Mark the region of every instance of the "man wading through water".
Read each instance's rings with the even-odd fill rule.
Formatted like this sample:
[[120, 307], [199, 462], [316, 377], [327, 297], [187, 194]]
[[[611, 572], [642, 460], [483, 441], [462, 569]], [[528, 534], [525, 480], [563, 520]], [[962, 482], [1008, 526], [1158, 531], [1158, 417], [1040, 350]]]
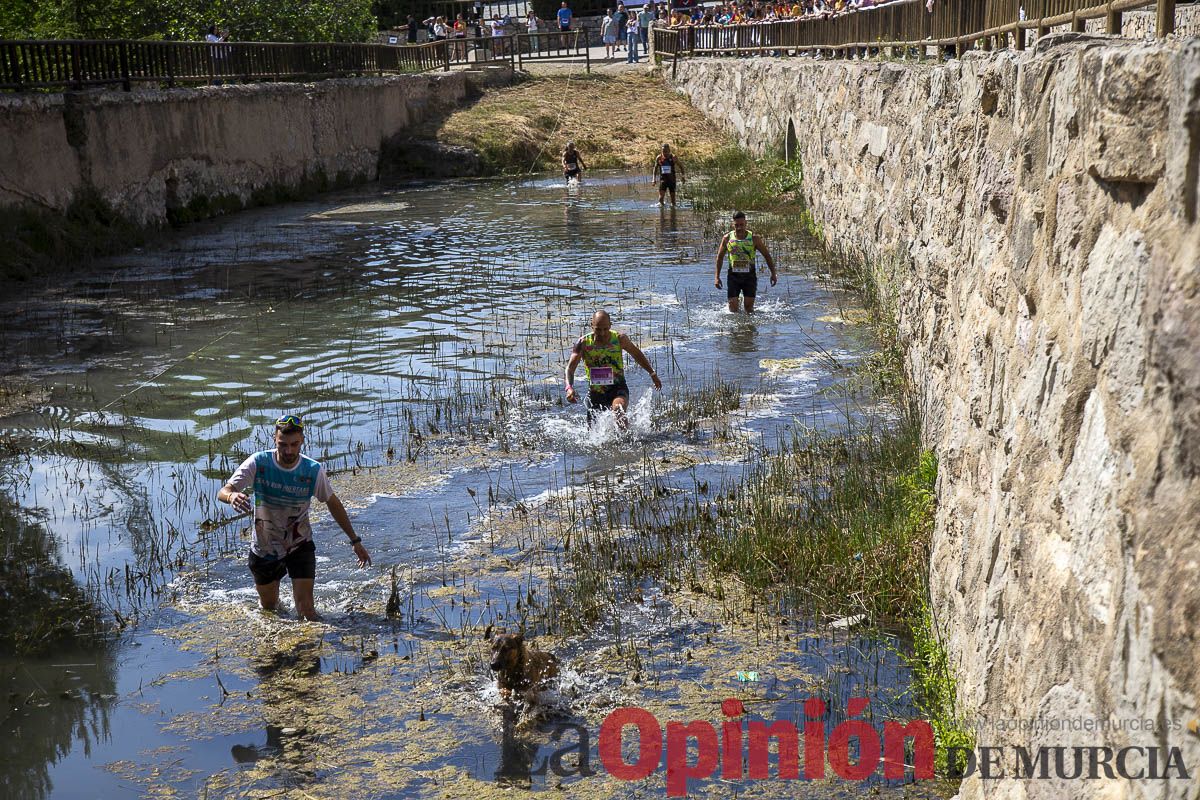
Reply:
[[654, 173], [651, 179], [653, 183], [657, 179], [659, 192], [659, 206], [663, 205], [666, 194], [669, 190], [672, 206], [676, 206], [676, 178], [678, 174], [679, 179], [684, 180], [683, 165], [671, 151], [669, 145], [664, 143], [661, 147], [661, 154], [657, 157], [654, 167]]
[[578, 151], [576, 150], [574, 142], [568, 141], [563, 152], [561, 159], [565, 178], [569, 183], [573, 178], [577, 184], [581, 182], [582, 174], [582, 170], [586, 169], [586, 165]]
[[656, 390], [662, 388], [661, 381], [643, 352], [625, 335], [612, 330], [609, 314], [602, 310], [594, 314], [591, 321], [592, 332], [580, 338], [574, 346], [566, 368], [566, 398], [573, 404], [579, 399], [572, 382], [581, 359], [585, 365], [590, 386], [587, 400], [589, 425], [594, 410], [612, 409], [618, 428], [625, 431], [629, 424], [625, 413], [628, 402], [629, 390], [624, 376], [623, 352], [627, 352], [650, 375]]
[[722, 262], [728, 255], [727, 292], [729, 312], [738, 313], [739, 295], [744, 295], [746, 314], [753, 312], [757, 286], [757, 275], [755, 269], [756, 251], [763, 253], [770, 270], [770, 282], [773, 287], [777, 282], [777, 273], [774, 261], [761, 237], [748, 230], [745, 214], [737, 210], [733, 215], [734, 229], [723, 237], [716, 255], [715, 287], [722, 288], [721, 270]]
[[[361, 568], [371, 564], [370, 556], [354, 530], [344, 506], [333, 492], [324, 466], [300, 453], [304, 438], [302, 418], [287, 414], [276, 421], [274, 437], [275, 450], [257, 452], [245, 460], [218, 493], [218, 499], [243, 513], [253, 510], [255, 535], [249, 553], [249, 566], [264, 610], [275, 610], [278, 604], [279, 582], [285, 573], [290, 576], [297, 615], [308, 620], [318, 620], [313, 598], [316, 560], [308, 509], [313, 498], [327, 504], [331, 515], [348, 537]], [[253, 506], [243, 490], [251, 486], [254, 490]]]

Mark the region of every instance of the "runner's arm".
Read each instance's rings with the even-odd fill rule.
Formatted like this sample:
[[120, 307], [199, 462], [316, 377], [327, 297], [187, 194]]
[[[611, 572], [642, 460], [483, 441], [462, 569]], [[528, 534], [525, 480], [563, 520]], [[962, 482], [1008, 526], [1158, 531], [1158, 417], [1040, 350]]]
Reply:
[[241, 513], [246, 513], [252, 510], [252, 507], [247, 496], [241, 491], [231, 484], [226, 484], [219, 491], [217, 495], [218, 500], [229, 504], [237, 511]]
[[253, 505], [244, 490], [253, 484], [256, 471], [256, 461], [254, 456], [250, 456], [241, 463], [227, 482], [217, 493], [218, 500], [230, 504], [235, 511], [244, 514], [253, 511]]
[[775, 285], [777, 278], [777, 272], [774, 260], [769, 251], [764, 240], [759, 235], [755, 234], [753, 238], [755, 248], [763, 254], [769, 268], [771, 275], [771, 284]]
[[576, 402], [576, 393], [573, 384], [575, 373], [581, 359], [580, 353], [573, 352], [567, 364], [565, 372], [566, 390], [566, 395], [569, 402]]
[[661, 380], [645, 355], [625, 334], [621, 334], [619, 341], [621, 346], [645, 371], [649, 373], [656, 388], [661, 390], [662, 386]]
[[722, 239], [716, 255], [715, 270], [715, 285], [717, 289], [722, 288], [721, 273], [722, 263], [726, 254], [728, 235], [727, 233]]
[[336, 495], [331, 495], [327, 503], [330, 513], [333, 518], [350, 539], [355, 553], [359, 560], [359, 566], [364, 567], [371, 564], [370, 556], [362, 542], [361, 538], [355, 532], [345, 508]]

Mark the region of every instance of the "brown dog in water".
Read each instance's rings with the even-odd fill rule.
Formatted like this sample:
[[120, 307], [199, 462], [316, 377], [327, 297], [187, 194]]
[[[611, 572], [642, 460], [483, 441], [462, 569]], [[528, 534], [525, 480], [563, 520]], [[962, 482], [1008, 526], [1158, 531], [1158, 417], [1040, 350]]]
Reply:
[[492, 656], [490, 667], [497, 675], [497, 685], [504, 699], [509, 700], [514, 691], [524, 693], [526, 701], [531, 701], [541, 684], [559, 674], [557, 658], [552, 654], [533, 649], [526, 645], [523, 634], [518, 633], [500, 633], [494, 638], [491, 648]]

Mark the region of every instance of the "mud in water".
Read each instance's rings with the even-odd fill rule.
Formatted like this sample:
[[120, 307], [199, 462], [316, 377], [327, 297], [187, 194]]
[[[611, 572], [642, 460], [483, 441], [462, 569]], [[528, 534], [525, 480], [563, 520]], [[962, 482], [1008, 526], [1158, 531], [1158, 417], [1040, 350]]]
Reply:
[[[0, 349], [26, 400], [0, 420], [5, 500], [55, 542], [54, 556], [113, 631], [99, 646], [61, 644], [38, 655], [0, 659], [7, 695], [4, 782], [25, 797], [487, 797], [526, 788], [583, 797], [663, 796], [666, 770], [632, 784], [609, 776], [598, 754], [599, 725], [618, 706], [640, 706], [661, 720], [722, 722], [721, 700], [740, 698], [750, 719], [804, 722], [803, 699], [825, 699], [827, 731], [841, 723], [849, 697], [869, 697], [872, 721], [915, 718], [902, 644], [892, 634], [812, 618], [794, 593], [763, 594], [720, 574], [658, 527], [678, 502], [730, 493], [793, 426], [836, 427], [846, 414], [876, 414], [871, 401], [851, 394], [852, 366], [870, 357], [873, 345], [853, 298], [831, 284], [805, 239], [771, 241], [782, 271], [778, 287], [763, 286], [754, 318], [729, 315], [711, 280], [714, 245], [689, 209], [661, 209], [642, 176], [609, 174], [569, 189], [556, 180], [466, 181], [375, 188], [199, 225], [157, 250], [135, 253], [63, 286], [6, 303], [0, 327]], [[316, 513], [318, 624], [296, 621], [285, 581], [280, 613], [261, 612], [245, 565], [246, 525], [213, 497], [242, 457], [266, 446], [271, 420], [288, 411], [306, 414], [306, 452], [325, 463], [376, 563], [362, 571], [323, 506]], [[562, 401], [562, 369], [571, 346], [599, 306], [646, 351], [666, 385], [659, 394], [633, 363], [628, 431], [603, 414], [589, 427], [582, 408]], [[561, 673], [530, 702], [503, 700], [489, 668], [488, 636], [517, 629], [560, 660]], [[716, 776], [691, 783], [695, 796], [935, 796], [940, 787], [887, 782], [722, 780]]]

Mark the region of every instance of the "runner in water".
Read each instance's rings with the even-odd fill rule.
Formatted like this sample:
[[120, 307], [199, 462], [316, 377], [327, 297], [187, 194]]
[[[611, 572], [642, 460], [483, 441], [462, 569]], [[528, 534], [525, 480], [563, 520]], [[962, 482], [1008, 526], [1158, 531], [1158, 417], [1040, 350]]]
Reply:
[[[248, 561], [263, 610], [273, 610], [277, 607], [280, 580], [286, 573], [290, 578], [297, 615], [307, 620], [318, 620], [313, 597], [316, 561], [309, 510], [312, 499], [327, 504], [331, 516], [347, 536], [360, 567], [369, 565], [371, 560], [344, 507], [333, 491], [323, 465], [300, 453], [304, 440], [304, 423], [299, 416], [288, 414], [275, 421], [274, 450], [258, 452], [244, 460], [216, 496], [220, 501], [228, 503], [239, 513], [253, 512], [254, 530]], [[255, 490], [251, 498], [244, 492], [251, 487]]]
[[574, 142], [568, 141], [562, 155], [562, 164], [565, 177], [568, 182], [573, 178], [577, 183], [581, 181], [582, 170], [587, 168], [580, 154], [575, 148]]
[[566, 368], [566, 398], [573, 404], [579, 399], [572, 382], [581, 359], [585, 365], [590, 386], [587, 400], [589, 425], [594, 410], [612, 409], [618, 426], [623, 430], [629, 428], [626, 413], [629, 391], [624, 375], [623, 352], [627, 352], [650, 375], [656, 389], [662, 389], [661, 380], [644, 354], [626, 335], [612, 330], [610, 315], [601, 309], [593, 315], [591, 322], [592, 332], [580, 338], [574, 346]]
[[722, 239], [716, 255], [715, 274], [715, 286], [722, 289], [721, 268], [723, 260], [728, 256], [727, 293], [729, 311], [735, 313], [739, 312], [739, 295], [744, 295], [745, 310], [747, 314], [753, 313], [757, 284], [757, 276], [755, 268], [756, 251], [762, 253], [770, 270], [770, 282], [773, 287], [777, 282], [777, 273], [774, 261], [761, 237], [748, 230], [745, 213], [737, 210], [733, 215], [734, 230], [726, 234]]
[[664, 143], [661, 148], [661, 154], [656, 158], [652, 182], [657, 178], [659, 191], [659, 206], [664, 204], [665, 195], [669, 190], [672, 206], [676, 205], [676, 175], [685, 180], [683, 166], [677, 157], [673, 155], [669, 145]]

